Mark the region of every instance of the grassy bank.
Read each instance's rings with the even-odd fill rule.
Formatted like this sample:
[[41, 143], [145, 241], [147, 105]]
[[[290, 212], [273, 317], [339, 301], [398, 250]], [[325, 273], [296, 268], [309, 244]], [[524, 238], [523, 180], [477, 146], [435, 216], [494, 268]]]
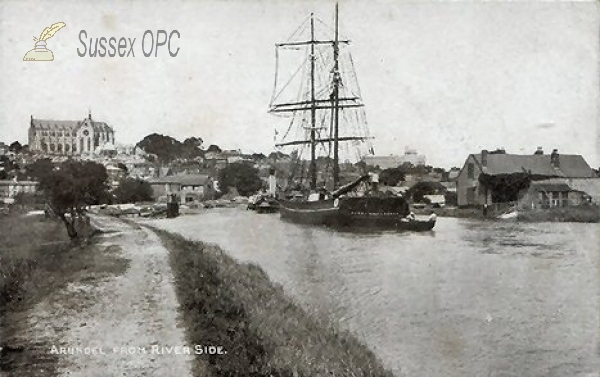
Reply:
[[[0, 217], [0, 228], [2, 236], [0, 253], [0, 371], [9, 373], [10, 376], [51, 375], [56, 364], [56, 355], [48, 354], [49, 347], [39, 335], [31, 336], [27, 321], [28, 312], [38, 303], [64, 288], [68, 283], [87, 280], [97, 274], [118, 273], [124, 271], [127, 266], [126, 262], [115, 255], [107, 253], [97, 253], [98, 249], [92, 244], [74, 245], [68, 237], [63, 223], [58, 220], [46, 219], [42, 216], [11, 216]], [[92, 228], [81, 229], [82, 234], [92, 234]]]
[[561, 207], [546, 209], [540, 209], [523, 211], [519, 211], [518, 220], [522, 221], [537, 222], [546, 222], [550, 221], [555, 222], [575, 222], [596, 223], [600, 222], [600, 207], [596, 205], [586, 205], [584, 206]]
[[262, 376], [269, 377], [290, 376], [392, 376], [391, 372], [385, 370], [375, 355], [352, 335], [336, 330], [325, 321], [310, 316], [285, 295], [282, 288], [273, 284], [262, 270], [255, 265], [238, 263], [215, 246], [190, 241], [164, 231], [156, 230], [170, 252], [171, 263], [176, 282], [176, 289], [190, 343], [195, 344], [223, 346], [228, 354], [210, 356], [202, 355], [196, 356], [195, 376]]

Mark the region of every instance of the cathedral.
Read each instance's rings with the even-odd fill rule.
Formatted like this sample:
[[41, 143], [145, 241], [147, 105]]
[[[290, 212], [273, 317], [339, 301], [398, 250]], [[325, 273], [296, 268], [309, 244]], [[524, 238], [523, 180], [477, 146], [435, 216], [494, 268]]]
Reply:
[[93, 120], [90, 112], [87, 118], [80, 121], [64, 121], [56, 120], [36, 119], [31, 116], [29, 132], [29, 146], [30, 150], [48, 154], [74, 156], [93, 153], [99, 147], [103, 147], [109, 144], [114, 145], [114, 130], [104, 122], [100, 122]]

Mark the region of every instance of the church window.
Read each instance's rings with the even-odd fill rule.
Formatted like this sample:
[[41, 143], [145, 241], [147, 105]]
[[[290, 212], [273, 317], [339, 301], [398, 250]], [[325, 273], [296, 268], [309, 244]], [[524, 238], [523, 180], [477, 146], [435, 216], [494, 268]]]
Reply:
[[58, 152], [62, 152], [63, 147], [62, 144], [58, 144], [57, 147]]
[[72, 147], [72, 152], [76, 152], [77, 150], [76, 144], [73, 144]]
[[65, 144], [64, 148], [65, 150], [65, 152], [69, 152], [70, 146], [69, 144]]
[[56, 148], [55, 149], [55, 144], [51, 143], [53, 144], [50, 144], [50, 151], [54, 152]]

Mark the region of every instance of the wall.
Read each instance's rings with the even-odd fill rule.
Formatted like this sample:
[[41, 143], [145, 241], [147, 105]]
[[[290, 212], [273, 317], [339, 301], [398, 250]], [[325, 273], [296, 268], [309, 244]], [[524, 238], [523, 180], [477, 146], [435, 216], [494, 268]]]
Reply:
[[[478, 205], [482, 205], [486, 203], [491, 203], [491, 192], [487, 193], [488, 197], [486, 202], [486, 192], [485, 188], [480, 186], [478, 179], [480, 174], [482, 173], [479, 165], [473, 155], [469, 155], [456, 180], [457, 189], [457, 198], [459, 206]], [[469, 178], [469, 164], [473, 164], [473, 178]], [[469, 191], [471, 191], [472, 195], [469, 195]]]

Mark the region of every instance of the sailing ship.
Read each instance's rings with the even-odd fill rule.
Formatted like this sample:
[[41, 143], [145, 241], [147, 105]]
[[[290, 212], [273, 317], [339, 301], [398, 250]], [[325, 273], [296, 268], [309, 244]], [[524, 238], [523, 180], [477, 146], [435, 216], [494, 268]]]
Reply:
[[[290, 198], [279, 200], [280, 217], [293, 222], [338, 227], [365, 227], [381, 229], [387, 228], [420, 231], [431, 230], [435, 224], [435, 215], [427, 220], [415, 220], [406, 200], [402, 197], [383, 194], [377, 190], [377, 183], [373, 176], [365, 173], [351, 183], [340, 185], [340, 154], [343, 144], [351, 143], [354, 147], [366, 145], [370, 153], [374, 153], [366, 122], [366, 118], [353, 62], [347, 47], [350, 42], [339, 36], [338, 7], [336, 3], [333, 39], [321, 39], [316, 37], [316, 26], [327, 26], [312, 13], [286, 42], [276, 44], [276, 63], [275, 85], [269, 111], [273, 115], [288, 115], [291, 119], [289, 125], [277, 147], [294, 146], [298, 148], [293, 154], [297, 162], [304, 161], [301, 154], [308, 147], [310, 155], [308, 173], [310, 188], [308, 195]], [[279, 74], [283, 52], [299, 53], [302, 63], [299, 68], [290, 70], [291, 74], [283, 86], [279, 88]], [[331, 162], [332, 189], [317, 187], [318, 175], [322, 178], [329, 177], [328, 172], [318, 172], [318, 166], [328, 168]], [[291, 99], [286, 97], [295, 83], [297, 96]], [[325, 158], [317, 157], [318, 152], [327, 154]], [[366, 189], [361, 192], [356, 191], [361, 186]]]

